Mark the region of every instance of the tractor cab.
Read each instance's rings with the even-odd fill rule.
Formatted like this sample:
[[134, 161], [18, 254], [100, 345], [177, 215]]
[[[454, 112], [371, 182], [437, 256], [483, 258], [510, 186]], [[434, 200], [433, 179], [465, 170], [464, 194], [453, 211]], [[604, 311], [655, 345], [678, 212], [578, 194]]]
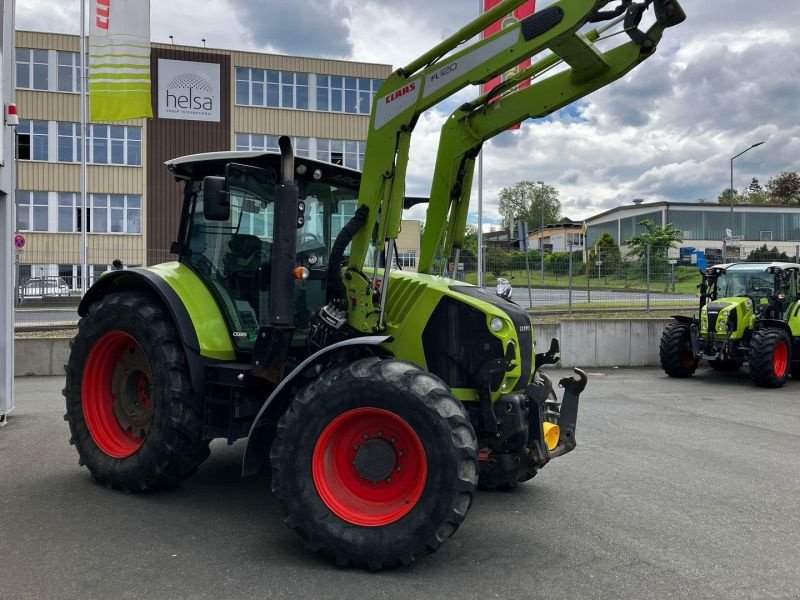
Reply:
[[709, 300], [716, 302], [734, 303], [738, 299], [743, 299], [751, 305], [756, 318], [767, 318], [788, 320], [788, 315], [798, 298], [798, 265], [787, 263], [735, 263], [737, 264], [720, 265], [707, 270], [705, 276], [708, 280]]
[[295, 236], [294, 332], [291, 345], [298, 348], [305, 346], [312, 317], [324, 305], [329, 254], [336, 237], [355, 212], [360, 173], [346, 168], [302, 158], [296, 160], [295, 171], [299, 199], [296, 228], [283, 234], [275, 228], [275, 214], [282, 155], [274, 153], [225, 152], [182, 157], [166, 163], [176, 178], [185, 182], [184, 205], [179, 239], [176, 244], [181, 261], [202, 278], [215, 297], [229, 323], [235, 346], [242, 351], [251, 351], [268, 308], [271, 275], [276, 237], [283, 235]]

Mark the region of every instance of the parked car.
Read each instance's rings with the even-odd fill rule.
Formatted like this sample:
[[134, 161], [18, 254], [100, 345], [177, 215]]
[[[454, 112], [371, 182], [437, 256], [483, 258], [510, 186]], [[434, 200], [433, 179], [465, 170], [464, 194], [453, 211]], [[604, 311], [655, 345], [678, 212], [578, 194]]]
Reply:
[[28, 280], [18, 288], [20, 300], [31, 299], [41, 299], [51, 297], [66, 297], [70, 296], [71, 290], [63, 278], [59, 277], [35, 277]]

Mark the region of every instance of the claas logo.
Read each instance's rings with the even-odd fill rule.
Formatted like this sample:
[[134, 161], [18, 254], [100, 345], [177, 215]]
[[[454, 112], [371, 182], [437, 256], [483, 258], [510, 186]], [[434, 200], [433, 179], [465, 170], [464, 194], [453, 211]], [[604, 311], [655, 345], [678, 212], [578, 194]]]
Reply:
[[96, 0], [96, 26], [101, 29], [108, 30], [110, 23], [110, 6], [111, 0]]

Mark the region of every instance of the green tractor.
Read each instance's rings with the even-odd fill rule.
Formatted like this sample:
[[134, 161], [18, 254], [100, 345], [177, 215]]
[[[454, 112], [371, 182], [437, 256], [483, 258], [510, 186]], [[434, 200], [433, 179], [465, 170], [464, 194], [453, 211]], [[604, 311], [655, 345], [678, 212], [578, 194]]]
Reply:
[[707, 360], [715, 370], [736, 371], [746, 362], [753, 382], [759, 386], [772, 388], [781, 387], [791, 375], [800, 378], [800, 298], [798, 292], [800, 265], [789, 263], [736, 263], [713, 266], [703, 271], [700, 289], [700, 318], [674, 317], [677, 321], [665, 327], [660, 344], [660, 358], [662, 367], [670, 377], [688, 377], [695, 373], [700, 360]]
[[[87, 293], [79, 308], [80, 324], [66, 369], [66, 416], [80, 459], [98, 482], [128, 491], [142, 491], [177, 483], [193, 473], [208, 455], [210, 440], [248, 438], [243, 460], [244, 476], [271, 468], [272, 491], [286, 509], [286, 522], [311, 548], [335, 557], [338, 563], [378, 568], [409, 563], [439, 547], [465, 519], [477, 488], [511, 488], [531, 478], [552, 459], [574, 450], [579, 396], [587, 382], [583, 373], [560, 380], [565, 392], [560, 402], [540, 367], [558, 360], [558, 342], [536, 355], [530, 316], [514, 303], [452, 279], [427, 274], [436, 256], [457, 260], [464, 238], [475, 159], [482, 143], [522, 119], [545, 115], [619, 78], [653, 54], [664, 30], [686, 18], [675, 0], [623, 1], [612, 10], [602, 10], [610, 0], [562, 0], [485, 40], [457, 49], [525, 1], [507, 0], [387, 79], [374, 101], [363, 173], [293, 155], [289, 137], [280, 138], [280, 153], [222, 152], [178, 158], [166, 164], [185, 191], [173, 263], [105, 273]], [[549, 48], [553, 53], [492, 93], [458, 109], [445, 126], [430, 199], [406, 198], [405, 178], [411, 134], [421, 113], [471, 84], [482, 83]], [[396, 245], [403, 209], [423, 201], [429, 203], [418, 274], [404, 271], [396, 265]], [[580, 32], [588, 21], [623, 23], [628, 42], [604, 52], [593, 45], [603, 31]], [[561, 56], [567, 67], [520, 90], [515, 84], [555, 67]], [[656, 18], [645, 32], [638, 25], [652, 4]]]

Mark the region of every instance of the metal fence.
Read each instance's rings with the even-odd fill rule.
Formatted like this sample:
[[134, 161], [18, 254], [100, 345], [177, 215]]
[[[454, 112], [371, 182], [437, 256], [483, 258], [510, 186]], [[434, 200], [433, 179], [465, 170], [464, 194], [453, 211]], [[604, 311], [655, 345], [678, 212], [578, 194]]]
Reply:
[[[779, 247], [761, 243], [726, 247], [724, 252], [720, 249], [705, 249], [692, 254], [678, 248], [650, 247], [638, 255], [623, 255], [617, 247], [540, 254], [536, 250], [526, 253], [491, 247], [484, 250], [484, 286], [493, 293], [500, 278], [508, 280], [513, 288], [512, 300], [536, 313], [572, 314], [589, 316], [604, 312], [655, 311], [689, 312], [695, 310], [701, 266], [734, 261], [782, 261], [800, 263], [800, 245]], [[28, 234], [28, 244], [17, 256], [15, 328], [19, 329], [38, 328], [73, 328], [77, 322], [83, 274], [79, 235]], [[86, 281], [88, 287], [103, 273], [114, 268], [114, 261], [119, 260], [125, 268], [160, 263], [176, 259], [168, 250], [145, 250], [142, 236], [89, 235]], [[474, 284], [478, 283], [477, 252], [466, 250], [461, 253], [458, 265], [451, 261], [438, 260], [434, 268], [435, 273]], [[402, 269], [416, 269], [418, 249], [399, 249], [397, 262]]]
[[[708, 249], [692, 252], [666, 247], [649, 247], [636, 254], [623, 255], [617, 247], [600, 247], [587, 251], [581, 249], [570, 252], [541, 253], [534, 250], [527, 253], [490, 247], [484, 250], [484, 287], [494, 291], [499, 281], [506, 280], [513, 286], [512, 299], [517, 303], [538, 313], [592, 314], [619, 311], [690, 311], [696, 308], [701, 268], [724, 262], [748, 262], [779, 261], [800, 263], [800, 246], [779, 248], [766, 244], [750, 244]], [[460, 258], [458, 267], [453, 263], [437, 265], [436, 271], [469, 283], [478, 284], [477, 253], [465, 251]]]
[[15, 276], [12, 285], [15, 292], [15, 329], [48, 327], [53, 328], [73, 328], [78, 320], [77, 310], [84, 281], [88, 289], [103, 273], [116, 268], [115, 264], [127, 268], [162, 262], [173, 259], [167, 251], [145, 251], [142, 235], [103, 235], [89, 234], [87, 241], [87, 268], [85, 274], [82, 266], [84, 262], [80, 234], [61, 234], [27, 233], [25, 247], [16, 253]]

